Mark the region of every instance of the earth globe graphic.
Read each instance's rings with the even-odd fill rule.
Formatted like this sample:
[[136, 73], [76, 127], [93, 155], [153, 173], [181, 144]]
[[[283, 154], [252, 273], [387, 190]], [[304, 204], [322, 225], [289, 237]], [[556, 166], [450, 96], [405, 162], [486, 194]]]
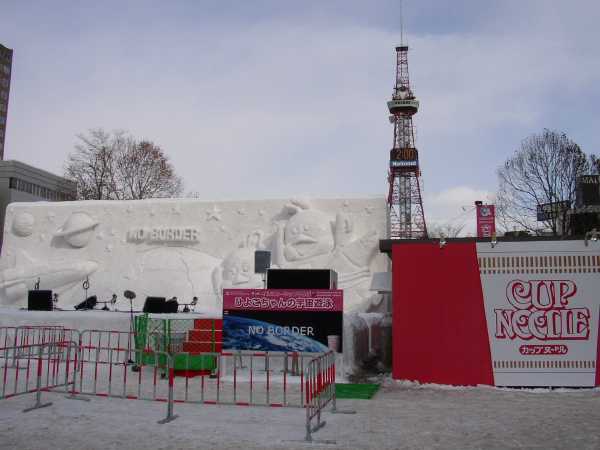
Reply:
[[[254, 319], [230, 315], [223, 316], [224, 326], [223, 347], [226, 349], [239, 349], [273, 351], [304, 352], [320, 353], [329, 351], [327, 346], [307, 336], [292, 332], [284, 329], [278, 325]], [[275, 328], [273, 327], [278, 327], [278, 333], [268, 333], [267, 330]], [[263, 332], [255, 332], [251, 333], [250, 330], [260, 330]]]
[[22, 212], [17, 214], [14, 219], [12, 225], [13, 232], [17, 235], [22, 237], [26, 237], [32, 234], [35, 220], [32, 214], [26, 212]]

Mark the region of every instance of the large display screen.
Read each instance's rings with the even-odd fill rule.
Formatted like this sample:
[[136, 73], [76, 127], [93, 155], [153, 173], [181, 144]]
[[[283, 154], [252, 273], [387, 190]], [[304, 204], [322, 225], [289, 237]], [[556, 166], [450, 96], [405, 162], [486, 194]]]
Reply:
[[271, 289], [223, 289], [223, 348], [233, 350], [283, 351], [290, 352], [311, 352], [318, 353], [332, 350], [342, 353], [343, 311], [343, 290]]

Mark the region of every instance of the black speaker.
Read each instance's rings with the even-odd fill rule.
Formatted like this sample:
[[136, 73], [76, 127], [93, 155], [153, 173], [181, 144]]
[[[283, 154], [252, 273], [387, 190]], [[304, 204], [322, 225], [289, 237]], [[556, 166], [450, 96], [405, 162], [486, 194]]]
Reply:
[[144, 304], [143, 311], [145, 313], [162, 313], [166, 312], [166, 299], [163, 297], [147, 297]]
[[267, 269], [267, 289], [337, 289], [337, 273], [329, 269]]
[[600, 229], [600, 214], [596, 213], [578, 213], [570, 215], [570, 219], [571, 235], [584, 235], [588, 232], [592, 230], [593, 228]]
[[264, 274], [270, 266], [271, 258], [271, 251], [263, 251], [257, 250], [254, 255], [255, 255], [254, 263], [255, 267], [254, 272], [258, 274]]
[[97, 303], [97, 296], [90, 296], [85, 300], [77, 305], [75, 307], [76, 310], [87, 310], [94, 309]]
[[51, 311], [53, 310], [52, 299], [52, 290], [29, 290], [28, 293], [28, 310]]
[[178, 301], [174, 299], [172, 299], [165, 302], [165, 313], [177, 313], [178, 311]]

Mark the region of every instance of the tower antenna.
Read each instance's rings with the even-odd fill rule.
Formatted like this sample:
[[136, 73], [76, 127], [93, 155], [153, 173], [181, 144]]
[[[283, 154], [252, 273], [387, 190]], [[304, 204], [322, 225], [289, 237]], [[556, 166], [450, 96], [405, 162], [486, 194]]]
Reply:
[[391, 239], [421, 239], [428, 237], [423, 207], [420, 178], [421, 174], [418, 151], [415, 145], [415, 134], [413, 124], [413, 116], [418, 112], [419, 102], [410, 87], [408, 67], [408, 46], [404, 44], [403, 31], [402, 2], [401, 0], [401, 45], [396, 48], [396, 81], [392, 98], [387, 104], [390, 114], [389, 118], [394, 127], [394, 137], [390, 157], [388, 177], [389, 189], [388, 195], [389, 233]]
[[400, 22], [401, 40], [401, 46], [404, 46], [403, 29], [404, 28], [403, 23], [403, 10], [402, 5], [403, 7], [403, 2], [404, 1], [400, 0]]

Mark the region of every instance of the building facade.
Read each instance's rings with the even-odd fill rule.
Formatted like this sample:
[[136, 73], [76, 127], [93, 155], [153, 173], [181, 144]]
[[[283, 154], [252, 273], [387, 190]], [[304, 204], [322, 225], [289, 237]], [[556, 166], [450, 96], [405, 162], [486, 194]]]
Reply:
[[3, 225], [0, 231], [0, 246], [2, 242], [6, 208], [9, 203], [16, 202], [59, 201], [75, 200], [77, 194], [76, 183], [48, 172], [17, 161], [7, 160], [9, 161], [0, 161], [0, 224]]
[[0, 160], [4, 160], [4, 152], [6, 129], [8, 106], [10, 86], [12, 66], [12, 56], [13, 52], [11, 49], [7, 48], [0, 44]]

